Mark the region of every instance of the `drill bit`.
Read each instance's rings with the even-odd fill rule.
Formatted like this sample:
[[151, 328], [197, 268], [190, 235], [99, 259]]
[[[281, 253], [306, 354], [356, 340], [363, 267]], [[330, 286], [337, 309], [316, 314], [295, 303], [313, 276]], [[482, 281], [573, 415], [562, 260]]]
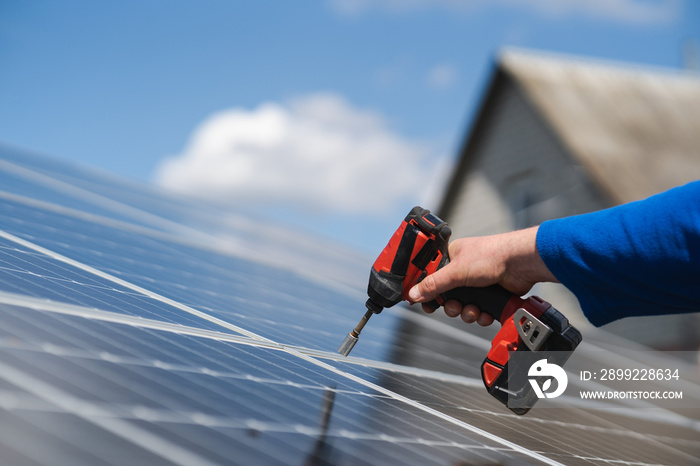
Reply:
[[358, 341], [361, 331], [373, 313], [373, 310], [368, 310], [362, 318], [356, 327], [347, 335], [338, 349], [338, 353], [344, 356], [348, 356], [350, 352]]

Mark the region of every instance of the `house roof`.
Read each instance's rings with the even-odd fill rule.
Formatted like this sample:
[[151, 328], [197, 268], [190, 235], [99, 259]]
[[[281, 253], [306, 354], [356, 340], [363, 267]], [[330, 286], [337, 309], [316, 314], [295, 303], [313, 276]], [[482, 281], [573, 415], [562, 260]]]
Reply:
[[562, 142], [615, 204], [639, 199], [700, 178], [700, 74], [687, 72], [638, 67], [631, 65], [573, 58], [519, 50], [506, 50], [498, 56], [497, 69], [511, 78], [559, 136]]

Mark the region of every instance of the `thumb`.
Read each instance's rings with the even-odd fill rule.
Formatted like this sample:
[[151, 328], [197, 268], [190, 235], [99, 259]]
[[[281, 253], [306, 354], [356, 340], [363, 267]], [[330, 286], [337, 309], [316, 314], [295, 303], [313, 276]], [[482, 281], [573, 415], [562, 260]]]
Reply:
[[453, 270], [452, 262], [432, 274], [428, 275], [419, 283], [412, 287], [409, 291], [408, 295], [411, 301], [420, 303], [430, 301], [434, 299], [440, 294], [454, 288], [459, 285]]

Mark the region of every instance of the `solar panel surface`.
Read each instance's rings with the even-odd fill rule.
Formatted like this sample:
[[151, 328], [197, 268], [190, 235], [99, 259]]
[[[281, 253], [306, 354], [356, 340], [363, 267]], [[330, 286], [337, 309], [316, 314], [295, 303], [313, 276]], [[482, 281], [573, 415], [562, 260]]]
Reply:
[[[535, 408], [525, 417], [514, 416], [485, 392], [478, 370], [495, 329], [462, 328], [404, 308], [388, 309], [369, 323], [351, 358], [341, 358], [334, 350], [363, 313], [366, 273], [372, 260], [306, 235], [265, 223], [244, 213], [222, 215], [218, 209], [177, 199], [108, 176], [2, 147], [0, 165], [0, 458], [3, 464], [309, 464], [698, 464], [700, 457], [700, 389], [695, 381], [684, 381], [681, 409], [625, 400], [581, 403], [572, 396], [551, 400], [553, 408]], [[589, 332], [567, 367], [572, 375], [597, 359], [614, 364], [620, 357], [646, 364], [647, 352], [598, 332]], [[686, 373], [696, 370], [689, 363], [673, 360]], [[653, 356], [668, 363], [668, 356], [658, 353]]]

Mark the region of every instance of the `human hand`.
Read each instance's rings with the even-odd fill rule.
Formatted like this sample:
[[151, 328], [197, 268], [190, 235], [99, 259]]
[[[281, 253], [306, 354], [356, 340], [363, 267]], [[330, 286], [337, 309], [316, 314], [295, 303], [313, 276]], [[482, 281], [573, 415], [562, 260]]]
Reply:
[[[457, 239], [449, 244], [450, 263], [441, 269], [428, 276], [409, 291], [409, 297], [413, 302], [424, 303], [431, 301], [440, 294], [457, 287], [465, 286], [474, 287], [483, 287], [498, 283], [509, 291], [520, 296], [526, 294], [535, 283], [545, 281], [557, 281], [541, 259], [537, 250], [536, 241], [538, 226], [526, 229], [498, 235]], [[489, 325], [494, 321], [491, 316], [482, 312], [473, 304], [463, 305], [454, 299], [444, 303], [444, 312], [451, 317], [459, 316], [467, 323], [476, 322], [483, 326]], [[425, 312], [434, 312], [431, 308], [424, 304], [423, 308]]]

